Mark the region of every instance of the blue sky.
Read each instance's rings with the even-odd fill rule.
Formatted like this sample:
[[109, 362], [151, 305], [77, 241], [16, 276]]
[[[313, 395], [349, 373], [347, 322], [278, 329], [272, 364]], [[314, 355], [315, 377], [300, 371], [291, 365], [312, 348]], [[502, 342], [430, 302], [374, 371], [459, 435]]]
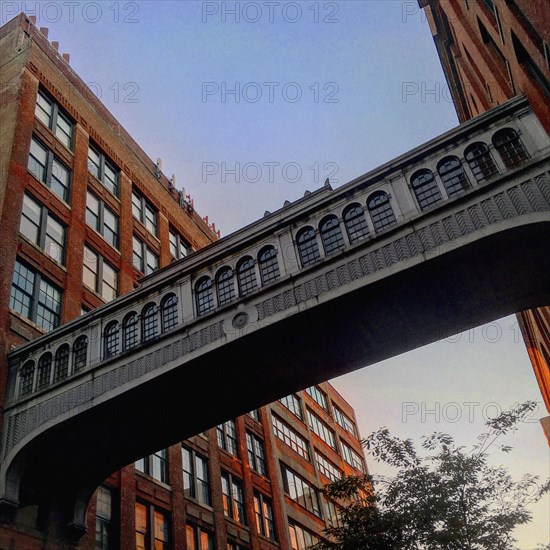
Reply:
[[[49, 27], [49, 38], [60, 42], [60, 51], [71, 53], [71, 65], [152, 158], [162, 157], [164, 171], [193, 197], [196, 209], [226, 235], [305, 193], [321, 186], [327, 175], [335, 188], [458, 124], [427, 23], [415, 1], [379, 0], [275, 2], [219, 2], [168, 1], [108, 2], [82, 2], [70, 9], [64, 2], [4, 2], [1, 15], [3, 24], [14, 9], [37, 10], [38, 26]], [[334, 383], [355, 408], [363, 436], [384, 425], [402, 437], [417, 438], [434, 430], [449, 432], [466, 445], [482, 430], [485, 418], [524, 399], [542, 400], [513, 316], [336, 379]], [[519, 476], [526, 472], [548, 476], [548, 447], [536, 418], [545, 415], [541, 405], [535, 417], [505, 441], [516, 449], [509, 455], [494, 458]], [[535, 522], [517, 531], [520, 548], [530, 549], [540, 542], [550, 542], [547, 501], [534, 507]], [[370, 460], [371, 473], [384, 471]], [[239, 22], [230, 10], [238, 5]]]

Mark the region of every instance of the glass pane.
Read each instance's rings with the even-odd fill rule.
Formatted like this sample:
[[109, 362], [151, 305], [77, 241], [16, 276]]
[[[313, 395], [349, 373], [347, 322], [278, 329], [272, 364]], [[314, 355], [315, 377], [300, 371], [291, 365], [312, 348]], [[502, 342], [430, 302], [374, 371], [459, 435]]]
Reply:
[[95, 177], [99, 179], [100, 155], [93, 149], [89, 147], [88, 156], [88, 169]]
[[34, 243], [38, 244], [41, 209], [40, 205], [27, 195], [25, 195], [23, 204], [22, 215], [20, 222], [20, 232], [26, 237]]
[[72, 135], [72, 124], [60, 113], [58, 113], [57, 120], [57, 124], [55, 132], [56, 136], [67, 148], [71, 149]]
[[93, 251], [86, 247], [84, 249], [84, 256], [83, 263], [84, 261], [83, 272], [83, 283], [90, 288], [96, 291], [97, 285], [97, 277], [98, 261], [98, 257]]
[[52, 112], [52, 104], [49, 99], [48, 99], [40, 93], [38, 93], [35, 111], [35, 116], [45, 124], [49, 129], [50, 125]]
[[46, 254], [59, 263], [63, 263], [63, 253], [65, 237], [65, 227], [51, 216], [48, 216], [46, 233], [45, 246], [44, 250]]
[[54, 159], [52, 167], [52, 176], [50, 184], [52, 191], [60, 198], [66, 202], [68, 201], [69, 173], [67, 169]]
[[101, 293], [102, 297], [107, 301], [109, 301], [115, 298], [117, 294], [117, 271], [104, 261], [103, 263], [102, 291]]

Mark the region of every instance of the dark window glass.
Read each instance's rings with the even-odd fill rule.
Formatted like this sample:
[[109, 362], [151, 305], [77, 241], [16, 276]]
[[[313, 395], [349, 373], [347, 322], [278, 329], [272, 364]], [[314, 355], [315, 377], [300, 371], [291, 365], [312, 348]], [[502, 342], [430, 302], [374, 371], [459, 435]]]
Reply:
[[484, 143], [479, 142], [471, 145], [466, 149], [464, 155], [477, 181], [482, 182], [490, 178], [498, 173], [498, 169], [492, 157], [488, 148]]
[[142, 313], [142, 337], [144, 342], [151, 340], [157, 336], [158, 328], [158, 321], [157, 308], [156, 304], [148, 304], [143, 308]]
[[37, 390], [43, 389], [49, 385], [51, 373], [52, 359], [52, 354], [48, 352], [41, 356], [38, 362], [37, 375]]
[[273, 514], [271, 500], [259, 492], [254, 492], [254, 496], [253, 496], [256, 527], [260, 534], [272, 540], [275, 540], [275, 534]]
[[206, 459], [186, 447], [182, 447], [183, 480], [184, 490], [184, 494], [188, 497], [195, 499], [201, 503], [209, 506], [211, 505], [208, 463]]
[[347, 206], [343, 213], [343, 219], [350, 243], [354, 243], [368, 236], [369, 232], [368, 226], [363, 209], [360, 204], [354, 204]]
[[87, 354], [88, 340], [87, 336], [84, 335], [77, 338], [73, 346], [73, 371], [76, 372], [80, 370], [86, 366], [87, 358]]
[[237, 265], [237, 278], [240, 296], [243, 296], [249, 293], [255, 289], [257, 285], [254, 260], [250, 256], [245, 258], [241, 259]]
[[229, 420], [224, 423], [217, 426], [217, 436], [218, 446], [236, 457], [238, 455], [237, 434], [236, 429], [236, 425], [234, 420]]
[[119, 353], [119, 345], [120, 335], [119, 326], [118, 322], [115, 321], [108, 324], [104, 332], [104, 358], [107, 359]]
[[371, 217], [375, 231], [380, 231], [396, 223], [396, 219], [390, 203], [389, 196], [383, 190], [372, 194], [367, 200], [367, 207]]
[[258, 437], [248, 432], [246, 433], [247, 451], [250, 468], [260, 474], [265, 476], [267, 472], [266, 468], [263, 442]]
[[447, 192], [450, 197], [469, 188], [470, 187], [468, 179], [464, 170], [462, 164], [458, 158], [454, 156], [446, 157], [439, 162], [437, 168], [442, 181]]
[[310, 485], [307, 481], [284, 465], [282, 465], [283, 483], [285, 491], [290, 497], [292, 499], [312, 513], [322, 519], [322, 516], [320, 498], [317, 489]]
[[70, 348], [68, 344], [64, 344], [57, 349], [55, 357], [54, 382], [56, 382], [64, 379], [68, 376], [69, 364], [70, 352]]
[[527, 153], [516, 131], [510, 128], [506, 128], [496, 132], [492, 139], [494, 145], [501, 157], [504, 163], [507, 168], [513, 168], [520, 165], [529, 158]]
[[209, 277], [204, 277], [198, 280], [195, 288], [197, 313], [199, 316], [210, 312], [214, 307], [214, 303], [212, 281]]
[[324, 249], [327, 256], [344, 248], [344, 241], [338, 218], [335, 216], [329, 216], [322, 220], [319, 226], [320, 233]]
[[176, 294], [169, 294], [162, 299], [161, 306], [161, 329], [163, 333], [172, 329], [176, 326], [178, 322], [177, 299]]
[[131, 312], [126, 315], [123, 321], [123, 350], [126, 351], [131, 349], [137, 346], [138, 342], [138, 317], [135, 312]]
[[434, 177], [433, 173], [429, 170], [424, 169], [417, 172], [411, 177], [411, 186], [414, 192], [420, 207], [423, 210], [441, 201], [442, 197]]
[[88, 171], [93, 174], [114, 196], [118, 196], [119, 192], [119, 176], [118, 171], [112, 163], [106, 157], [103, 153], [91, 146], [89, 146], [88, 157]]
[[221, 306], [231, 302], [235, 297], [233, 277], [233, 273], [230, 267], [224, 267], [219, 270], [217, 274], [216, 278], [218, 301], [218, 305]]
[[280, 272], [277, 257], [277, 251], [272, 245], [261, 250], [258, 256], [258, 260], [260, 273], [260, 277], [262, 285], [267, 284], [275, 280], [280, 276]]
[[221, 476], [222, 484], [222, 497], [224, 512], [225, 516], [231, 518], [239, 523], [246, 525], [246, 520], [244, 502], [244, 496], [241, 482], [226, 472], [222, 472]]
[[35, 365], [33, 361], [29, 361], [24, 364], [20, 371], [20, 388], [19, 390], [20, 396], [24, 396], [30, 394], [33, 390], [34, 377]]
[[317, 242], [315, 230], [311, 227], [306, 227], [298, 232], [296, 239], [299, 256], [302, 267], [305, 267], [313, 264], [320, 259], [320, 254]]

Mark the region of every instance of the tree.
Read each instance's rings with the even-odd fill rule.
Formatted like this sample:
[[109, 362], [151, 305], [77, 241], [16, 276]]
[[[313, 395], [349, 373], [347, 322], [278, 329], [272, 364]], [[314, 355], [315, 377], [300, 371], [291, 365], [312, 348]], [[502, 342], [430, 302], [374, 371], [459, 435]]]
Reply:
[[488, 463], [489, 448], [497, 448], [508, 453], [512, 447], [496, 444], [500, 437], [517, 429], [519, 423], [535, 409], [536, 402], [527, 401], [486, 422], [487, 430], [479, 436], [476, 443], [469, 449], [457, 445], [449, 434], [437, 432], [422, 438], [423, 457], [419, 454], [410, 439], [403, 440], [391, 435], [387, 428], [381, 428], [362, 441], [363, 445], [376, 461], [385, 463], [398, 469], [394, 477], [351, 476], [326, 486], [324, 492], [327, 497], [342, 504], [340, 521], [341, 525], [326, 529], [327, 540], [314, 545], [314, 550], [511, 550], [516, 542], [512, 534], [515, 527], [528, 523], [532, 518], [527, 506], [539, 500], [550, 489], [550, 480], [540, 483], [538, 477], [527, 474], [515, 481], [503, 466], [493, 466]]

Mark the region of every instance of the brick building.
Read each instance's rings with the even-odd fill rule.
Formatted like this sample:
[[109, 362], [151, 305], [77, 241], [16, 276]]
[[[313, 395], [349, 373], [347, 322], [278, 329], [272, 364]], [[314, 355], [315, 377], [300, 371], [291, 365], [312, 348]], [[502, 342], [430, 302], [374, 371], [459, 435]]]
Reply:
[[[545, 129], [550, 133], [550, 6], [547, 0], [419, 0], [420, 7], [424, 8], [460, 122], [468, 120], [502, 103], [518, 94], [526, 96]], [[536, 310], [520, 312], [517, 317], [533, 368], [548, 412], [550, 412], [550, 307], [543, 307]], [[540, 421], [550, 444], [550, 416], [546, 416]]]
[[[137, 287], [142, 276], [216, 240], [220, 235], [194, 210], [191, 199], [178, 191], [156, 163], [151, 160], [73, 71], [66, 54], [60, 55], [57, 42], [49, 42], [47, 29], [36, 29], [33, 19], [21, 14], [0, 29], [2, 55], [0, 111], [0, 248], [3, 260], [0, 264], [0, 421], [7, 375], [8, 351]], [[80, 540], [79, 548], [270, 549], [302, 549], [336, 519], [335, 507], [318, 493], [323, 484], [344, 474], [366, 471], [353, 411], [333, 387], [326, 383], [232, 421], [144, 459], [113, 474], [97, 492], [90, 504], [88, 533]], [[19, 510], [12, 522], [1, 516], [0, 548], [36, 549], [61, 547], [56, 533], [49, 529], [48, 516], [32, 508]], [[57, 367], [69, 358], [55, 355]], [[73, 359], [77, 359], [79, 349], [72, 349]]]

